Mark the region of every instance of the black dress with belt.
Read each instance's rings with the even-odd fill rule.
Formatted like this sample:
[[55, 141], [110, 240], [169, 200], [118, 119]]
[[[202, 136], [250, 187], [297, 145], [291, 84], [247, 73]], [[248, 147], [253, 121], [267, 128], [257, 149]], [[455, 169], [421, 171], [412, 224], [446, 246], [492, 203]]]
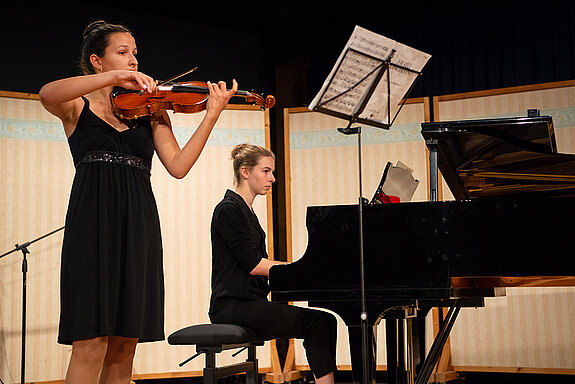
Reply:
[[90, 110], [88, 100], [84, 99], [85, 104], [75, 129], [68, 141], [76, 169], [67, 212], [61, 262], [61, 308], [58, 343], [70, 345], [73, 341], [103, 336], [117, 336], [138, 338], [140, 342], [164, 340], [164, 289], [161, 234], [158, 214], [150, 180], [150, 172], [154, 146], [149, 118], [141, 118], [127, 131], [119, 131], [101, 119]]

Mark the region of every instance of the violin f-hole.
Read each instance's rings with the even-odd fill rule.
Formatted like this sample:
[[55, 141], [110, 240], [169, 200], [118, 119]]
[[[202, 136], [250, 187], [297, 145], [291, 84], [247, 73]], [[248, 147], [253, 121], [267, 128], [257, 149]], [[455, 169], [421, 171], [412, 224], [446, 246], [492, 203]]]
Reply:
[[164, 93], [163, 95], [159, 96], [150, 96], [145, 100], [148, 102], [150, 102], [152, 100], [162, 100], [166, 98], [167, 96], [168, 95]]

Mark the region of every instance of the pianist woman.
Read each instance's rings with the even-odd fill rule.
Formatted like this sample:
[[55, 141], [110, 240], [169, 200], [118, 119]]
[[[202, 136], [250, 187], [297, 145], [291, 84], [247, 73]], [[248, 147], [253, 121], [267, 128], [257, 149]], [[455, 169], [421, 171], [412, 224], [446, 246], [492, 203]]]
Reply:
[[266, 195], [274, 182], [275, 158], [274, 154], [265, 148], [248, 144], [239, 144], [232, 151], [235, 191], [227, 190], [223, 199], [214, 209], [211, 226], [212, 256], [212, 289], [209, 313], [212, 323], [225, 323], [245, 326], [269, 338], [302, 338], [309, 366], [319, 384], [328, 384], [334, 382], [337, 329], [336, 318], [327, 312], [278, 303], [273, 303], [267, 300], [269, 289], [267, 278], [271, 267], [281, 262], [268, 259], [265, 247], [265, 235], [252, 208], [252, 203], [257, 195]]

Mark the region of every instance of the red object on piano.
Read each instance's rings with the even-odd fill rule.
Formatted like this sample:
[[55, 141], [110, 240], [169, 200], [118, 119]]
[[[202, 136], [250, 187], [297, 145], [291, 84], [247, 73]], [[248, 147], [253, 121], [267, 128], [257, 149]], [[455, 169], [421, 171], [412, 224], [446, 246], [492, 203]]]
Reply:
[[383, 203], [398, 203], [400, 202], [400, 198], [396, 196], [390, 195], [386, 195], [385, 193], [381, 192], [379, 192], [378, 197], [382, 204]]

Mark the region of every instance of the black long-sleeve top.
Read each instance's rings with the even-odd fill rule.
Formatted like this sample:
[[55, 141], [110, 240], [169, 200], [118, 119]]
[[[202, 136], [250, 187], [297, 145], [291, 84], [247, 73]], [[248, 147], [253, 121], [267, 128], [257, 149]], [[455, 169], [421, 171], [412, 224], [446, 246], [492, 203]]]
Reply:
[[266, 299], [269, 292], [268, 279], [264, 276], [256, 276], [249, 274], [262, 259], [268, 257], [265, 242], [265, 234], [255, 214], [248, 206], [241, 196], [231, 190], [227, 190], [223, 199], [214, 209], [211, 225], [212, 263], [210, 313], [216, 312], [224, 306], [227, 299], [241, 299], [245, 300]]

